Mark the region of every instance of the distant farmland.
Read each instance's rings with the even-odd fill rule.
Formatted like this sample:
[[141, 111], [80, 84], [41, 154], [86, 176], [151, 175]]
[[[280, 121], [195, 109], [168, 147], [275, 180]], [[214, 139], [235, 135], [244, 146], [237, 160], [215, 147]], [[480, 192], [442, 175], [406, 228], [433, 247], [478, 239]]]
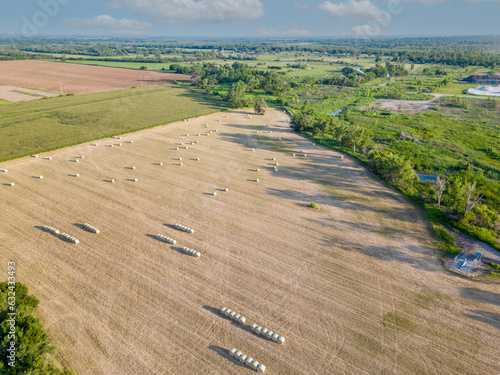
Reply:
[[218, 111], [224, 108], [221, 101], [210, 95], [179, 86], [159, 85], [148, 87], [74, 96], [69, 96], [15, 103], [0, 106], [0, 161], [12, 159], [30, 154], [59, 148], [113, 135], [134, 131], [179, 120], [188, 117], [198, 116]]
[[144, 71], [95, 66], [32, 60], [24, 61], [0, 61], [0, 68], [0, 86], [12, 86], [38, 88], [58, 92], [62, 89], [64, 94], [69, 93], [77, 94], [102, 92], [133, 87], [157, 85], [169, 83], [175, 81], [191, 81], [190, 75]]

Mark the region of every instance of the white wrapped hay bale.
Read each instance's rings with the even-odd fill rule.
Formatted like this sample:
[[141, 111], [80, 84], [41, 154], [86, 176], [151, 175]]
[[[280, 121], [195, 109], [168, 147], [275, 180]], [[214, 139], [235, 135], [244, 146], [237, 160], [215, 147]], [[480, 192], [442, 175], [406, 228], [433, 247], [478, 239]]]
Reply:
[[84, 227], [87, 231], [97, 234], [101, 233], [100, 232], [100, 230], [94, 226], [90, 224], [86, 223], [84, 223]]
[[239, 360], [242, 364], [244, 364], [249, 367], [258, 372], [261, 373], [265, 372], [266, 368], [263, 364], [261, 364], [257, 361], [241, 352], [241, 351], [233, 347], [229, 351], [229, 356]]
[[185, 247], [183, 247], [183, 251], [187, 254], [196, 257], [200, 257], [201, 255], [201, 253], [192, 249]]
[[8, 185], [13, 187], [14, 185], [15, 187], [15, 183], [13, 182], [12, 182], [9, 184]]
[[228, 308], [222, 307], [220, 310], [221, 313], [230, 318], [242, 324], [244, 324], [246, 320], [246, 318], [245, 317], [241, 315], [236, 313]]
[[169, 237], [159, 234], [157, 234], [156, 237], [159, 240], [166, 243], [174, 245], [178, 242], [177, 241]]
[[44, 226], [44, 230], [47, 232], [57, 235], [61, 234], [59, 233], [61, 232], [57, 229], [51, 226]]
[[68, 242], [75, 244], [78, 244], [80, 241], [76, 238], [66, 233], [62, 233], [60, 236], [60, 237]]
[[8, 169], [4, 169], [0, 170], [0, 172], [7, 173], [8, 171]]

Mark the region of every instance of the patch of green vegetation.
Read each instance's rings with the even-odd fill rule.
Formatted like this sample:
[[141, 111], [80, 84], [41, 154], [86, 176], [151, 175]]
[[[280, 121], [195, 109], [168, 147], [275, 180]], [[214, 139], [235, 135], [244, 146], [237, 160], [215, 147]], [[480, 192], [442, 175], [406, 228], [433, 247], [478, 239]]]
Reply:
[[59, 97], [42, 100], [14, 103], [0, 107], [0, 137], [2, 144], [0, 151], [0, 161], [10, 160], [34, 153], [38, 153], [116, 135], [135, 131], [180, 120], [184, 118], [199, 116], [222, 110], [226, 108], [220, 99], [212, 95], [180, 86], [161, 85], [134, 89], [112, 91], [103, 93]]
[[10, 103], [9, 101], [3, 100], [0, 99], [0, 105], [4, 105]]
[[434, 224], [432, 225], [434, 233], [439, 242], [439, 249], [444, 252], [445, 252], [447, 256], [451, 256], [459, 254], [461, 252], [456, 246], [455, 236], [446, 230], [442, 225], [438, 224]]
[[[74, 372], [68, 369], [60, 369], [50, 359], [50, 353], [55, 352], [55, 347], [50, 344], [50, 340], [39, 319], [35, 315], [39, 302], [37, 298], [28, 294], [28, 288], [22, 283], [15, 283], [0, 282], [0, 289], [0, 342], [1, 351], [0, 360], [0, 374], [33, 374], [56, 375], [74, 375]], [[16, 359], [12, 360], [10, 349], [12, 345], [14, 343]], [[7, 315], [14, 312], [18, 315]]]
[[427, 309], [438, 307], [442, 307], [447, 308], [450, 301], [451, 303], [451, 298], [443, 294], [433, 290], [426, 288], [416, 295], [416, 305], [422, 308]]
[[312, 202], [307, 206], [314, 209], [318, 209], [321, 207], [316, 203]]
[[406, 318], [399, 316], [396, 311], [396, 313], [392, 312], [388, 312], [390, 313], [386, 313], [383, 317], [382, 323], [385, 327], [393, 329], [402, 329], [406, 331], [412, 331], [414, 327], [414, 326], [411, 322], [411, 321]]
[[500, 270], [500, 264], [494, 263], [495, 262], [490, 262], [489, 265], [497, 270]]

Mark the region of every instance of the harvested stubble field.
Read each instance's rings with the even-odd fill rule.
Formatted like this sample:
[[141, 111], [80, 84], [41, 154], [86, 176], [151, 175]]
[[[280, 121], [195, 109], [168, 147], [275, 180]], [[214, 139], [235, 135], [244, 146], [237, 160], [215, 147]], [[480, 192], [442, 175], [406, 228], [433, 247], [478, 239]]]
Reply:
[[182, 81], [188, 81], [192, 79], [189, 75], [143, 71], [128, 69], [95, 66], [32, 60], [24, 60], [20, 61], [0, 61], [0, 68], [0, 86], [34, 87], [58, 92], [62, 89], [64, 94], [70, 93], [75, 94], [94, 93], [129, 88], [133, 86], [147, 86], [171, 83], [175, 80]]
[[[238, 111], [219, 113], [98, 142], [98, 147], [85, 144], [41, 155], [0, 164], [9, 171], [0, 175], [0, 208], [4, 218], [0, 238], [2, 243], [1, 262], [16, 260], [18, 277], [42, 301], [38, 312], [59, 350], [56, 358], [83, 374], [254, 374], [229, 357], [228, 350], [234, 346], [266, 366], [269, 374], [498, 374], [500, 349], [500, 296], [497, 285], [477, 282], [455, 276], [442, 269], [428, 226], [419, 210], [404, 197], [387, 187], [351, 158], [318, 146], [290, 131], [286, 114], [270, 109], [266, 115], [249, 117]], [[287, 338], [282, 346], [251, 332], [250, 325], [254, 322]], [[79, 245], [68, 244], [36, 227], [48, 224], [80, 239]], [[245, 326], [232, 322], [216, 311], [222, 305], [248, 318]], [[175, 246], [168, 245], [153, 238], [158, 232], [178, 240]], [[101, 229], [98, 235], [79, 229], [85, 221]], [[185, 246], [201, 252], [201, 258], [190, 257], [179, 250]], [[173, 229], [175, 222], [195, 229], [193, 235]], [[312, 201], [320, 205], [319, 211], [306, 207]], [[218, 129], [207, 136], [196, 134]], [[190, 141], [201, 141], [183, 149]], [[79, 163], [70, 162], [82, 154]], [[123, 146], [105, 147], [120, 142]], [[14, 181], [13, 187], [2, 184]], [[30, 177], [44, 175], [43, 180]]]

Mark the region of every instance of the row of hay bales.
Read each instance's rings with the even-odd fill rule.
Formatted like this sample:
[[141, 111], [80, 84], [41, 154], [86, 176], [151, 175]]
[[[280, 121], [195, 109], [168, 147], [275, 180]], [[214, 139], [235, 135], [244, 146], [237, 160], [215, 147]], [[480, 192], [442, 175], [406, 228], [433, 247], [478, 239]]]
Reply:
[[60, 237], [65, 240], [72, 243], [77, 244], [80, 242], [77, 238], [66, 233], [62, 233], [61, 235], [60, 233]]
[[190, 228], [180, 224], [177, 223], [174, 225], [175, 229], [183, 231], [189, 233], [194, 233], [194, 229]]
[[242, 324], [244, 324], [246, 320], [247, 319], [243, 316], [239, 314], [238, 314], [231, 310], [225, 307], [221, 307], [220, 310], [221, 313], [230, 318]]
[[167, 236], [161, 234], [157, 234], [156, 237], [159, 240], [166, 243], [174, 245], [178, 242], [177, 241]]
[[201, 253], [192, 249], [191, 249], [187, 247], [183, 247], [182, 250], [185, 253], [192, 256], [196, 257], [200, 257], [201, 255]]
[[59, 235], [60, 233], [61, 232], [57, 229], [51, 226], [44, 226], [44, 229], [45, 231], [55, 235]]
[[277, 334], [266, 328], [258, 326], [258, 325], [254, 323], [250, 326], [254, 332], [262, 335], [280, 344], [282, 344], [286, 341], [284, 337]]
[[257, 361], [252, 358], [247, 356], [240, 351], [235, 348], [233, 348], [229, 350], [229, 355], [234, 358], [239, 360], [241, 363], [246, 365], [255, 370], [259, 373], [264, 373], [266, 369], [265, 365], [261, 364]]
[[98, 234], [100, 233], [100, 230], [94, 226], [90, 224], [86, 223], [83, 224], [85, 225], [83, 225], [86, 230], [93, 233]]

